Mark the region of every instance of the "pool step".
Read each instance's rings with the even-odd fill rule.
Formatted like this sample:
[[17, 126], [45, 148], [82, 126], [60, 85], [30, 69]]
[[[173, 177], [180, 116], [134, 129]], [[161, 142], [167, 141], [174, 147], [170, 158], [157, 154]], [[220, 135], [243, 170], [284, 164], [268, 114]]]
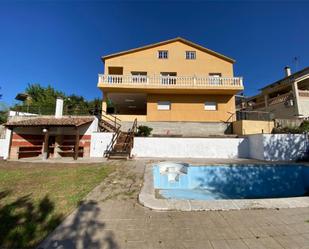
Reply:
[[168, 162], [162, 162], [158, 164], [160, 170], [160, 174], [163, 175], [167, 175], [168, 181], [170, 182], [174, 182], [179, 181], [180, 174], [181, 175], [187, 174], [187, 170], [188, 166], [187, 164], [178, 163]]

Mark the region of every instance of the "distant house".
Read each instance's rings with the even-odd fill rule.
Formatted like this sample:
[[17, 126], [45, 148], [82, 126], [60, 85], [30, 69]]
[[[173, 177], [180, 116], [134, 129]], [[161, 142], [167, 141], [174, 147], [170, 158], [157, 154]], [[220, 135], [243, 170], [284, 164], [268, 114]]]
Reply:
[[[136, 117], [139, 123], [144, 122], [151, 126], [156, 122], [178, 122], [219, 123], [230, 122], [235, 110], [235, 95], [243, 89], [242, 77], [234, 77], [233, 66], [235, 60], [182, 38], [173, 39], [101, 57], [104, 64], [104, 74], [99, 74], [98, 87], [103, 91], [103, 111], [113, 114], [122, 121], [133, 121]], [[170, 124], [165, 123], [163, 127], [169, 127]]]
[[260, 93], [258, 95], [247, 98], [246, 103], [246, 109], [260, 111], [266, 111], [272, 113], [274, 118], [296, 118], [309, 117], [309, 66], [295, 73], [291, 74], [291, 70], [288, 66], [285, 69], [285, 77], [262, 88]]

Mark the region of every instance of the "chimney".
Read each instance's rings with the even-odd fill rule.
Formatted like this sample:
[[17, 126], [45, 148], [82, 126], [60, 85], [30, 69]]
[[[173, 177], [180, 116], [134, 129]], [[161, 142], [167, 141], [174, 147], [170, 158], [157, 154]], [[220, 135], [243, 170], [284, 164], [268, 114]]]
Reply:
[[288, 66], [287, 66], [284, 68], [285, 72], [285, 76], [287, 77], [291, 75], [291, 68]]
[[56, 102], [55, 117], [57, 118], [61, 118], [63, 115], [63, 99], [59, 97], [57, 97]]

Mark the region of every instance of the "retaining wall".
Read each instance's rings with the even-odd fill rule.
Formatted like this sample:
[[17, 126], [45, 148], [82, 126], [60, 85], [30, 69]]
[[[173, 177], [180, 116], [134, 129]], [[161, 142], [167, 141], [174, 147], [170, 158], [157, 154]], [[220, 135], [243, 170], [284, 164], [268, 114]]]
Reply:
[[271, 133], [273, 128], [274, 128], [274, 121], [270, 121], [250, 120], [240, 120], [238, 121], [234, 121], [233, 124], [233, 133], [239, 135], [245, 135], [256, 134], [267, 133], [265, 134]]
[[231, 158], [248, 157], [249, 155], [247, 139], [243, 138], [157, 138], [151, 137], [147, 138], [141, 137], [136, 137], [134, 140], [134, 147], [132, 151], [132, 155], [139, 157], [150, 157], [181, 158]]
[[[231, 134], [231, 123], [217, 122], [138, 122], [138, 125], [145, 125], [153, 128], [152, 133], [154, 135], [173, 135], [185, 137], [203, 137], [211, 135], [218, 135]], [[122, 131], [126, 131], [132, 127], [133, 122], [121, 122], [121, 127]]]
[[104, 155], [104, 153], [107, 147], [111, 141], [113, 134], [113, 133], [98, 132], [94, 132], [91, 136], [90, 156], [91, 157], [103, 157]]
[[308, 143], [308, 135], [304, 134], [260, 134], [256, 135], [252, 135], [248, 136], [249, 142], [250, 152], [249, 157], [255, 159], [271, 161], [284, 161], [297, 160], [303, 158], [307, 153], [309, 148]]
[[[172, 158], [249, 158], [270, 161], [285, 161], [296, 160], [304, 157], [309, 148], [307, 136], [303, 134], [258, 134], [254, 135], [250, 135], [245, 138], [180, 138], [166, 137], [162, 138], [156, 137], [134, 137], [134, 147], [131, 154], [136, 157], [149, 157]], [[90, 157], [103, 157], [104, 153], [112, 138], [113, 133], [93, 133], [91, 139], [91, 148]]]

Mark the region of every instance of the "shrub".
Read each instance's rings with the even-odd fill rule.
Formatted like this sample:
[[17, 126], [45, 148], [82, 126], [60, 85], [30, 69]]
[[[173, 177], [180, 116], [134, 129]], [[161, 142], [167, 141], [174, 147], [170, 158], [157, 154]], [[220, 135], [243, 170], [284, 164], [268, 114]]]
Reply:
[[150, 127], [141, 125], [137, 127], [137, 134], [135, 135], [140, 136], [146, 137], [150, 136], [153, 129]]
[[308, 120], [304, 120], [306, 121], [303, 121], [299, 128], [301, 131], [302, 132], [309, 132], [309, 121]]
[[297, 134], [301, 133], [300, 129], [297, 127], [275, 127], [277, 128], [273, 128], [272, 133], [275, 134]]

